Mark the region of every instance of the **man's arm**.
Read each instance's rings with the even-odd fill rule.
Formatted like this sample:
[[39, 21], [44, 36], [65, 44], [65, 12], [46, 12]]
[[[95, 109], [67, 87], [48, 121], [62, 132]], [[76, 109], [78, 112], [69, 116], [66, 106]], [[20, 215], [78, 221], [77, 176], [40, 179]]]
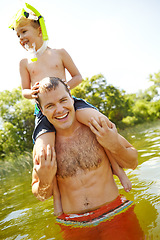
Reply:
[[107, 125], [103, 117], [99, 119], [100, 123], [99, 123], [94, 119], [92, 118], [90, 123], [89, 125], [91, 130], [96, 136], [97, 140], [104, 149], [108, 155], [111, 154], [115, 159], [121, 168], [130, 168], [135, 169], [138, 164], [138, 154], [136, 149], [123, 137], [117, 132], [116, 127], [110, 128]]
[[54, 148], [52, 148], [52, 152], [49, 145], [47, 145], [47, 147], [46, 156], [44, 150], [42, 147], [40, 154], [38, 154], [38, 160], [34, 149], [34, 152], [33, 150], [34, 164], [32, 176], [32, 191], [35, 196], [40, 200], [43, 201], [47, 199], [53, 195], [53, 180], [55, 176], [57, 169], [56, 157]]

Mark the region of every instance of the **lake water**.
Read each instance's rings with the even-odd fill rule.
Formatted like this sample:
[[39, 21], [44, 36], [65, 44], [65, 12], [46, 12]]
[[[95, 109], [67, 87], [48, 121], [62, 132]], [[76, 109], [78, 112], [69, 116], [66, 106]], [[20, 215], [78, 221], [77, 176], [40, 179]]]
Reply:
[[[55, 221], [53, 205], [53, 198], [43, 202], [38, 201], [31, 193], [31, 166], [18, 168], [16, 166], [13, 172], [2, 175], [0, 181], [0, 240], [6, 239], [9, 240], [31, 239], [35, 240], [42, 239], [54, 239], [59, 240], [64, 239], [59, 226], [55, 224]], [[138, 151], [139, 155], [139, 164], [136, 170], [127, 170], [126, 172], [132, 183], [132, 190], [127, 194], [123, 189], [117, 178], [115, 178], [121, 193], [125, 195], [128, 199], [132, 200], [136, 203], [135, 212], [139, 221], [140, 225], [146, 236], [146, 239], [160, 240], [160, 121], [154, 122], [156, 123], [140, 125], [122, 132], [120, 133], [130, 142], [131, 142]], [[5, 168], [9, 168], [8, 164]]]

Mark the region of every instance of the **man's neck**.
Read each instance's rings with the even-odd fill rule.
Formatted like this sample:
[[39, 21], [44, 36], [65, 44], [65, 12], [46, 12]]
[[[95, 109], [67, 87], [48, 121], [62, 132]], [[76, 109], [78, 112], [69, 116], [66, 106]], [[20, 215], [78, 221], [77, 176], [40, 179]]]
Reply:
[[70, 137], [74, 135], [75, 131], [77, 131], [77, 129], [81, 127], [82, 124], [76, 120], [75, 120], [71, 127], [70, 127], [66, 129], [56, 129], [56, 133], [57, 137]]

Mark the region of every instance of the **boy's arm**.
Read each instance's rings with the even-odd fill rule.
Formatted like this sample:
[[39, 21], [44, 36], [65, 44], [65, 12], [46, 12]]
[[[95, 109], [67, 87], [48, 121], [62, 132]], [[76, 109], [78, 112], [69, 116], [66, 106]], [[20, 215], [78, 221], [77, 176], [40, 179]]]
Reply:
[[67, 52], [65, 49], [61, 49], [59, 50], [60, 52], [62, 61], [65, 68], [70, 74], [72, 78], [72, 79], [67, 82], [68, 86], [69, 84], [70, 89], [73, 89], [74, 88], [82, 82], [82, 77], [78, 69], [73, 61], [71, 57]]
[[35, 151], [35, 149], [34, 148], [33, 154], [34, 160], [34, 164], [32, 176], [32, 192], [39, 200], [43, 201], [47, 199], [53, 195], [53, 180], [56, 174], [57, 168], [57, 166], [55, 152], [54, 148], [52, 148], [52, 152], [51, 153], [51, 149], [49, 145], [47, 145], [47, 153], [45, 154], [43, 147], [38, 157], [38, 160]]
[[31, 89], [31, 82], [30, 75], [27, 69], [27, 59], [23, 59], [20, 61], [19, 68], [21, 79], [22, 94], [25, 98], [30, 99], [35, 99], [36, 97], [37, 92], [38, 94], [38, 83], [36, 83]]

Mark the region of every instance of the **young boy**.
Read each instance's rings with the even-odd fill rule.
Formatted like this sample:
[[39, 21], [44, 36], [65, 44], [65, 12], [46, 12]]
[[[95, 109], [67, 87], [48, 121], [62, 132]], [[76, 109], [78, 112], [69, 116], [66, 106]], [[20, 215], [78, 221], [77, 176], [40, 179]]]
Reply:
[[[19, 11], [10, 27], [10, 28], [15, 29], [20, 40], [20, 44], [27, 50], [31, 52], [35, 55], [30, 59], [25, 58], [20, 61], [20, 71], [21, 79], [22, 93], [25, 98], [32, 99], [36, 99], [38, 91], [38, 82], [42, 80], [45, 77], [57, 77], [66, 80], [65, 69], [69, 72], [71, 76], [71, 80], [67, 82], [68, 86], [72, 89], [82, 82], [82, 77], [80, 73], [69, 54], [63, 49], [52, 49], [47, 46], [47, 42], [48, 38], [47, 33], [45, 26], [43, 17], [39, 13], [39, 12], [30, 5], [26, 3], [26, 7], [33, 12], [28, 12], [23, 9]], [[46, 149], [48, 144], [52, 147], [54, 146], [55, 136], [55, 131], [53, 125], [50, 124], [47, 119], [42, 113], [36, 104], [36, 116], [35, 127], [33, 135], [33, 140], [35, 141], [34, 152], [35, 156], [40, 154], [40, 149]], [[82, 123], [88, 126], [91, 118], [92, 117], [98, 119], [100, 115], [105, 118], [108, 125], [111, 128], [115, 125], [109, 121], [108, 118], [103, 115], [99, 112], [91, 105], [85, 102], [84, 100], [75, 98], [76, 119]], [[123, 186], [126, 191], [130, 191], [131, 187], [131, 182], [130, 182], [122, 168], [121, 169], [115, 160], [110, 153], [108, 153], [111, 164], [113, 169], [113, 173], [118, 176]], [[54, 178], [54, 211], [57, 216], [62, 213], [60, 197], [57, 184]], [[44, 200], [46, 197], [39, 196], [39, 200]], [[36, 176], [37, 181], [38, 183], [38, 176]], [[35, 185], [35, 182], [31, 183]], [[35, 176], [37, 174], [34, 172]]]

